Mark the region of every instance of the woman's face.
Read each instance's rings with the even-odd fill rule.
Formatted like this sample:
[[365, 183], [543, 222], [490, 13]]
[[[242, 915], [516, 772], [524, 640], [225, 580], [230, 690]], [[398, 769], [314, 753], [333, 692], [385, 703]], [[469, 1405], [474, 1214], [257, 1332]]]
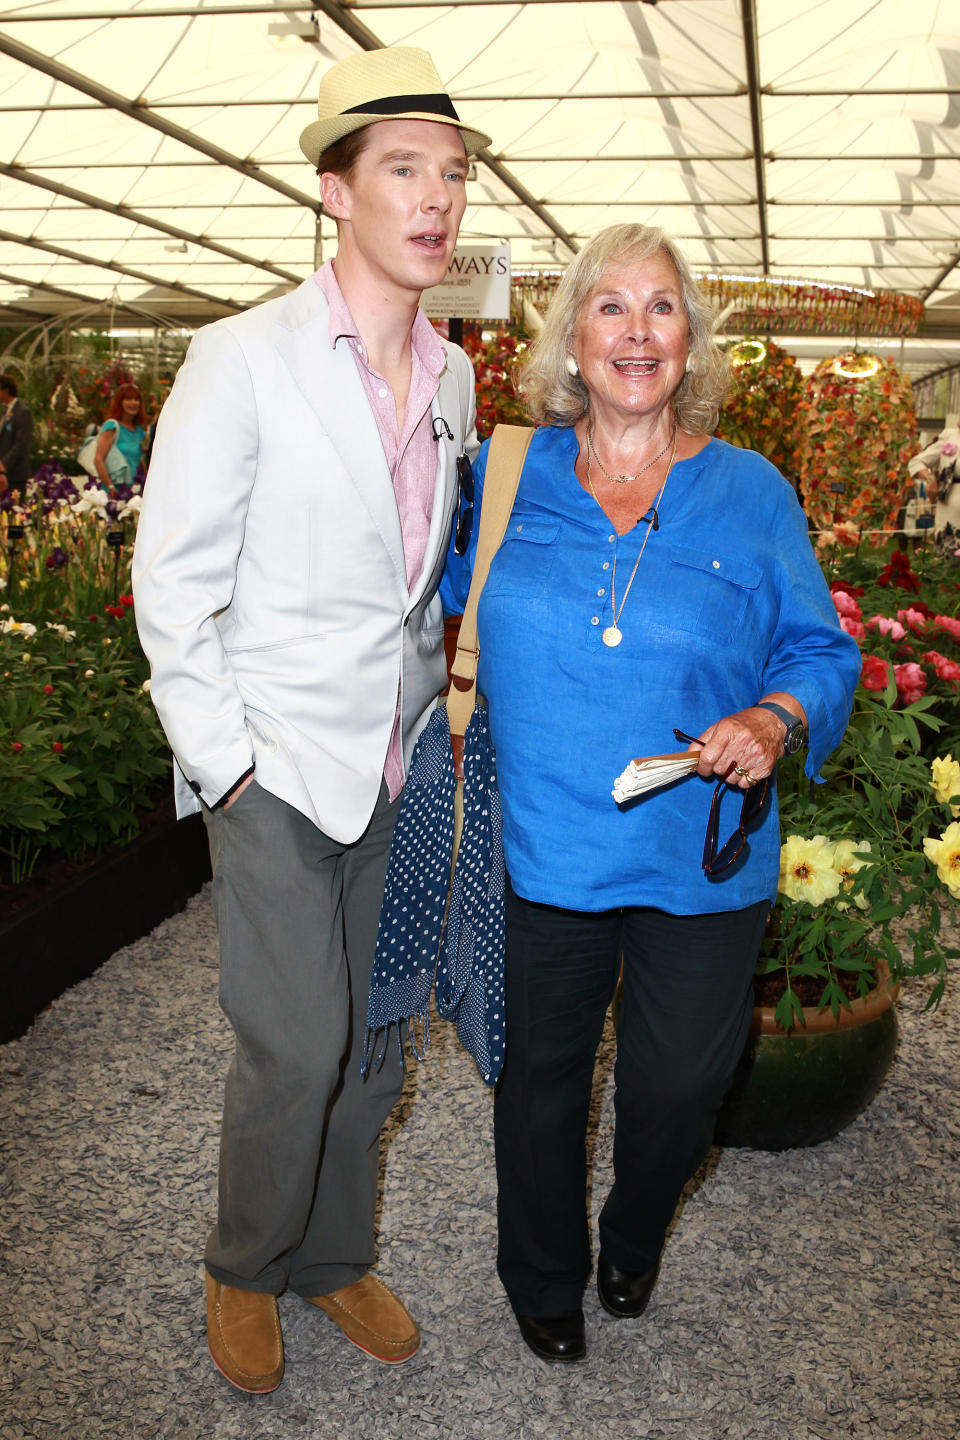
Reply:
[[138, 414], [140, 409], [141, 401], [139, 394], [130, 393], [124, 396], [121, 402], [123, 417], [129, 422], [135, 419]]
[[621, 418], [656, 416], [665, 407], [683, 378], [689, 346], [689, 328], [677, 272], [668, 257], [660, 253], [643, 260], [608, 267], [595, 291], [585, 301], [574, 325], [572, 350], [589, 393], [591, 409], [601, 414], [611, 408]]

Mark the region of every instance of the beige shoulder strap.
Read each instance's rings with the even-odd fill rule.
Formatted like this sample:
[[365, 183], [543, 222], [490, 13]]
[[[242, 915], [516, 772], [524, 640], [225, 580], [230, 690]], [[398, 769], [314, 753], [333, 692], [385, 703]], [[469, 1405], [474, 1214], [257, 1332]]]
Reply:
[[501, 424], [494, 430], [487, 459], [475, 562], [470, 589], [461, 624], [455, 658], [451, 668], [451, 686], [447, 701], [451, 736], [460, 738], [459, 748], [454, 741], [455, 762], [459, 775], [462, 765], [462, 740], [475, 705], [477, 672], [479, 655], [477, 640], [477, 611], [481, 593], [493, 558], [500, 545], [512, 511], [527, 450], [534, 432], [532, 428]]

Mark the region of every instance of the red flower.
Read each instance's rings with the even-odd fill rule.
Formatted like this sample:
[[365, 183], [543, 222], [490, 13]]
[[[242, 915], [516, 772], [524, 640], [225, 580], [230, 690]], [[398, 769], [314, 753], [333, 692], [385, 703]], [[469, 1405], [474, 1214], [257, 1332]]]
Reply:
[[132, 594], [119, 595], [119, 601], [122, 606], [126, 608], [131, 608], [134, 604], [134, 598]]
[[62, 753], [64, 749], [63, 743], [58, 741], [53, 742], [51, 747], [54, 752], [58, 754]]
[[861, 682], [866, 690], [880, 691], [886, 688], [889, 680], [889, 662], [881, 657], [865, 654], [862, 658], [862, 665]]
[[54, 693], [54, 685], [48, 684], [43, 686], [43, 694], [48, 695]]
[[894, 667], [894, 676], [897, 687], [897, 698], [899, 703], [910, 704], [920, 699], [926, 692], [927, 684], [926, 677], [921, 667], [915, 662], [910, 662]]
[[23, 751], [23, 744], [17, 741], [13, 741], [11, 749], [16, 753]]
[[878, 578], [877, 583], [882, 586], [892, 585], [893, 587], [909, 590], [915, 593], [919, 591], [919, 581], [912, 569], [908, 558], [904, 552], [898, 550], [894, 552], [890, 560]]
[[960, 685], [960, 665], [933, 649], [924, 653], [921, 658], [932, 665], [938, 678], [951, 684], [956, 688]]
[[842, 590], [850, 595], [857, 597], [863, 596], [865, 592], [863, 587], [857, 587], [848, 582], [838, 579], [831, 582], [830, 589], [832, 594]]

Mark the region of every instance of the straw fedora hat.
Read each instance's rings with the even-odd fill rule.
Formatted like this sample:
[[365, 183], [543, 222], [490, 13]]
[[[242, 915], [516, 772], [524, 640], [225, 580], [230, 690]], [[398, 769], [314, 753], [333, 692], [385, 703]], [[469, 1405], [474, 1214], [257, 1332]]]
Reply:
[[314, 166], [325, 150], [348, 134], [374, 122], [390, 119], [416, 119], [450, 124], [459, 128], [468, 156], [490, 145], [490, 137], [462, 124], [444, 88], [431, 56], [425, 50], [407, 47], [389, 47], [350, 56], [332, 66], [321, 78], [318, 103], [318, 119], [306, 127], [300, 136], [300, 148]]

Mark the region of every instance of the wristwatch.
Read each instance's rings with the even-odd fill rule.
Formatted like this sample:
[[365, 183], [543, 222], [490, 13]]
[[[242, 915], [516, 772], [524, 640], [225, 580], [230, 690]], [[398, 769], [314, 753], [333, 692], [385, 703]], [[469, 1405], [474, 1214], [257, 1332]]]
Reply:
[[786, 728], [783, 742], [785, 755], [792, 755], [802, 748], [807, 742], [808, 736], [807, 728], [802, 721], [782, 706], [772, 701], [760, 701], [756, 708], [766, 708], [778, 717], [784, 724]]

